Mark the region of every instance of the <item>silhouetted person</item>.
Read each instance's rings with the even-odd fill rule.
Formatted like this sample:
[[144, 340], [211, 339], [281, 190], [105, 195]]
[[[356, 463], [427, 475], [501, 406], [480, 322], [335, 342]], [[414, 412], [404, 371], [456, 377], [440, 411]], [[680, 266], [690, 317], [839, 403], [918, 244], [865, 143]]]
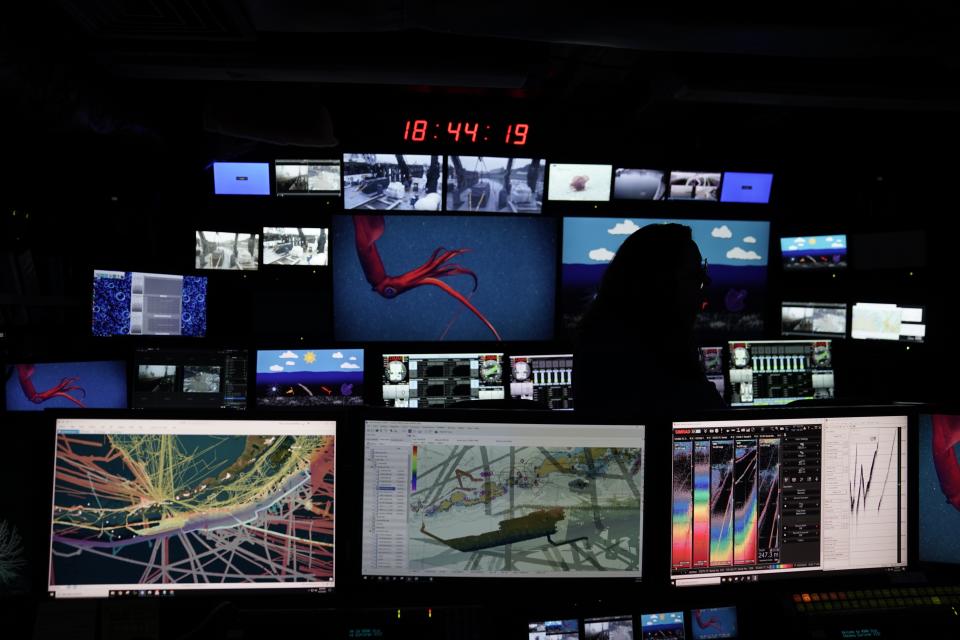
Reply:
[[709, 282], [690, 228], [676, 224], [654, 224], [641, 228], [626, 239], [605, 272], [597, 296], [581, 322], [574, 362], [574, 394], [577, 408], [587, 411], [626, 410], [644, 415], [663, 416], [724, 408], [725, 404], [715, 387], [704, 375], [694, 340], [694, 323], [703, 301], [703, 290]]

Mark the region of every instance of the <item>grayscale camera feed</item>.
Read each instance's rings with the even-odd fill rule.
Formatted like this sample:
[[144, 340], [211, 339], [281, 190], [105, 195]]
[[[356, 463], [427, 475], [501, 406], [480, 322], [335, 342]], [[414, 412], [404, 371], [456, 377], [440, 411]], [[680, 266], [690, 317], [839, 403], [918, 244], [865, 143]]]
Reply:
[[419, 211], [440, 211], [442, 203], [442, 155], [344, 154], [343, 170], [344, 178], [344, 207], [349, 210], [353, 209], [379, 211], [414, 210]]
[[686, 200], [719, 201], [719, 188], [721, 180], [721, 173], [717, 172], [674, 171], [670, 172], [670, 183], [669, 200]]
[[539, 159], [472, 156], [448, 156], [446, 195], [446, 210], [497, 213], [540, 213], [542, 209], [544, 182], [544, 163]]
[[263, 231], [263, 264], [273, 266], [327, 266], [329, 262], [329, 230], [324, 228], [308, 228], [266, 227]]
[[667, 175], [664, 171], [645, 169], [620, 168], [615, 170], [614, 179], [614, 199], [652, 200], [662, 200], [666, 198], [668, 191]]
[[139, 365], [138, 368], [136, 384], [136, 390], [142, 392], [173, 392], [176, 378], [176, 365]]
[[205, 365], [203, 366], [184, 366], [183, 391], [187, 393], [220, 393], [221, 366], [213, 366]]
[[340, 160], [275, 160], [276, 195], [280, 197], [299, 195], [320, 195], [335, 196], [340, 194], [341, 172]]
[[228, 232], [204, 231], [196, 231], [196, 254], [195, 269], [237, 270], [257, 270], [259, 261], [259, 234]]

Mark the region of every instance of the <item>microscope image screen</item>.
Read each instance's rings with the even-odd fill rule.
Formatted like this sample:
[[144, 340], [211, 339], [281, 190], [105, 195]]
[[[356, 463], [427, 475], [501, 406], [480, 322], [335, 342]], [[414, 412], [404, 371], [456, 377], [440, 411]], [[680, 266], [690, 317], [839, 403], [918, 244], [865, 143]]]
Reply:
[[385, 406], [412, 408], [442, 408], [458, 402], [476, 400], [504, 400], [504, 389], [503, 354], [452, 353], [448, 354], [384, 354], [383, 359], [383, 398]]
[[924, 414], [920, 416], [919, 449], [920, 466], [919, 471], [919, 504], [920, 560], [927, 562], [960, 564], [960, 549], [956, 541], [956, 533], [960, 525], [960, 415]]
[[265, 227], [263, 231], [263, 249], [264, 265], [275, 266], [327, 266], [329, 262], [329, 229], [323, 228], [285, 228]]
[[784, 270], [835, 269], [842, 269], [847, 267], [847, 238], [845, 234], [836, 234], [827, 236], [793, 236], [780, 239], [781, 251]]
[[228, 232], [204, 231], [197, 231], [195, 235], [196, 252], [195, 269], [241, 270], [257, 270], [259, 265], [260, 238], [259, 234]]
[[464, 156], [448, 156], [446, 211], [539, 214], [542, 209], [544, 182], [544, 163], [541, 159]]
[[360, 210], [368, 212], [412, 211], [439, 212], [442, 204], [443, 166], [443, 155], [343, 154], [344, 208], [350, 210]]
[[834, 398], [834, 377], [831, 340], [774, 341], [730, 342], [729, 378], [731, 390], [731, 406], [751, 406], [784, 405], [796, 400]]
[[838, 338], [845, 338], [847, 330], [847, 303], [784, 302], [781, 306], [781, 333], [785, 336], [818, 336]]
[[85, 362], [33, 363], [10, 365], [5, 372], [6, 411], [40, 411], [46, 409], [68, 409], [101, 408], [122, 409], [127, 407], [126, 363], [122, 361], [91, 361]]
[[550, 164], [548, 191], [548, 199], [552, 201], [609, 201], [612, 181], [612, 165], [600, 164], [555, 164]]
[[670, 176], [670, 185], [669, 200], [718, 201], [720, 193], [721, 173], [717, 172], [683, 171], [671, 171]]
[[283, 408], [300, 408], [336, 405], [343, 406], [361, 406], [364, 401], [364, 349], [314, 349], [296, 348], [284, 350], [261, 350], [257, 352], [256, 379], [256, 403], [258, 407]]
[[100, 270], [95, 270], [93, 280], [92, 333], [96, 336], [135, 335], [174, 335], [196, 337], [203, 337], [206, 332], [206, 313], [207, 277], [202, 277]]
[[134, 358], [134, 378], [131, 407], [139, 409], [168, 409], [215, 408], [243, 410], [247, 408], [248, 362], [248, 351], [241, 349], [167, 349], [145, 348], [136, 351]]
[[340, 194], [341, 182], [341, 165], [339, 159], [330, 159], [326, 160], [276, 160], [275, 165], [276, 195], [280, 197], [289, 196], [307, 196], [311, 195], [328, 196], [336, 196]]
[[561, 410], [570, 410], [574, 409], [573, 386], [573, 354], [545, 355], [510, 356], [510, 398], [537, 402], [546, 409]]

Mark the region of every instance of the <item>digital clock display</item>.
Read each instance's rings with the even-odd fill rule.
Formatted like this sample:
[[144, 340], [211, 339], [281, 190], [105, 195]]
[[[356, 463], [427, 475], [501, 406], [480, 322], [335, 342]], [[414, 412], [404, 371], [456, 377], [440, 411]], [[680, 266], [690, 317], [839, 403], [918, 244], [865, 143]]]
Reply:
[[407, 142], [437, 142], [467, 144], [494, 143], [521, 147], [527, 144], [530, 128], [529, 122], [518, 122], [495, 124], [478, 121], [437, 120], [423, 119], [406, 119], [403, 126], [403, 140]]

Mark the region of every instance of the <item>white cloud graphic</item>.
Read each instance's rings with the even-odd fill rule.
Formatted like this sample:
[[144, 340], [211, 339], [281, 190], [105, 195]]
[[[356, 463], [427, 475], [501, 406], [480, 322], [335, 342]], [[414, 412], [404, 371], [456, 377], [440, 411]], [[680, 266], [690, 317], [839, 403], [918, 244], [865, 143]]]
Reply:
[[610, 229], [608, 229], [608, 233], [612, 235], [630, 235], [639, 230], [639, 226], [631, 220], [625, 219], [624, 221], [615, 225]]
[[283, 353], [279, 356], [278, 357], [282, 359], [297, 359], [299, 356], [295, 353], [291, 351], [286, 351], [288, 352]]
[[284, 370], [284, 367], [283, 367], [279, 365], [272, 365], [269, 369], [274, 372], [280, 372]]
[[830, 246], [833, 248], [843, 248], [844, 246], [844, 244], [840, 242], [835, 242]]
[[609, 262], [615, 257], [615, 253], [605, 248], [599, 248], [590, 251], [588, 255], [591, 260], [599, 262]]
[[359, 365], [354, 364], [350, 362], [345, 362], [339, 367], [342, 369], [360, 369]]
[[755, 237], [751, 236], [746, 236], [743, 240], [744, 243], [751, 244], [755, 244], [757, 243], [757, 239]]
[[287, 361], [285, 362], [286, 366], [296, 366], [296, 362], [292, 361]]
[[331, 355], [332, 358], [337, 359], [343, 359], [345, 355], [341, 352], [336, 352]]
[[790, 251], [796, 251], [799, 249], [797, 245], [795, 244], [793, 244], [788, 247], [789, 252]]
[[359, 359], [355, 356], [352, 356], [348, 359], [352, 361], [356, 361]]
[[726, 239], [732, 238], [732, 232], [727, 225], [722, 225], [722, 226], [713, 228], [711, 232], [711, 236], [715, 238], [719, 238]]
[[794, 244], [802, 245], [806, 243], [806, 239], [804, 238], [796, 238], [794, 242], [796, 243]]
[[734, 260], [760, 260], [763, 258], [753, 250], [747, 251], [739, 247], [735, 247], [726, 252], [726, 258]]
[[835, 239], [831, 236], [828, 236], [824, 239], [828, 242], [833, 242], [834, 240]]

